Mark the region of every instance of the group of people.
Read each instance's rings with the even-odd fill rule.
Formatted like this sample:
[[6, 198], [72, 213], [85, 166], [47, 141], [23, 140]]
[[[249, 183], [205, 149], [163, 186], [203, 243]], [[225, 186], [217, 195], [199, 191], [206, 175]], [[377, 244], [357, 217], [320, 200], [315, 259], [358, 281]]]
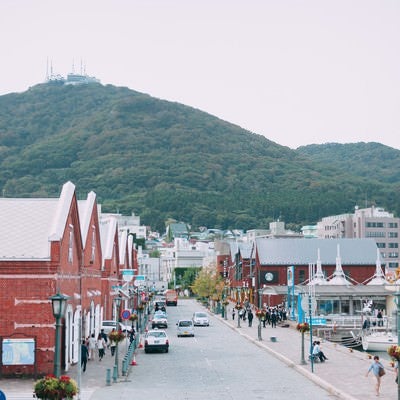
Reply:
[[[264, 305], [263, 308], [265, 312], [264, 316], [260, 319], [264, 328], [268, 325], [272, 325], [270, 326], [276, 329], [277, 323], [287, 320], [287, 312], [286, 308], [282, 305], [271, 307]], [[248, 320], [249, 327], [251, 327], [254, 316], [250, 303], [245, 303], [245, 306], [238, 311], [238, 318], [244, 321]], [[236, 313], [236, 309], [234, 306], [232, 309], [232, 320], [235, 320]]]
[[[97, 337], [95, 335], [93, 332], [87, 339], [82, 340], [81, 349], [81, 366], [84, 373], [86, 370], [88, 360], [94, 360], [96, 351], [97, 349], [98, 358], [101, 362], [106, 353], [106, 349], [109, 348], [112, 356], [114, 356], [116, 348], [116, 344], [104, 331], [102, 328]], [[135, 330], [133, 327], [129, 333], [129, 339], [131, 343], [135, 338]], [[114, 327], [111, 331], [115, 331]]]
[[[238, 318], [241, 320], [246, 321], [247, 319], [248, 323], [248, 326], [251, 327], [254, 316], [250, 304], [246, 304], [244, 308], [239, 309], [238, 314]], [[233, 307], [232, 312], [232, 318], [234, 321], [236, 313], [236, 309], [237, 308]]]

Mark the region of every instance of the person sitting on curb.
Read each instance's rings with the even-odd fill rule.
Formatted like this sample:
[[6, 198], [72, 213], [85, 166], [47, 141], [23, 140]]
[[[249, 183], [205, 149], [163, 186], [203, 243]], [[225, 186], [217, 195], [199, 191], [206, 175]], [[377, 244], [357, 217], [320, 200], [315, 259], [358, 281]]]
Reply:
[[323, 362], [328, 359], [322, 351], [320, 347], [320, 341], [314, 341], [315, 345], [313, 347], [312, 353], [314, 357], [318, 357], [321, 362]]

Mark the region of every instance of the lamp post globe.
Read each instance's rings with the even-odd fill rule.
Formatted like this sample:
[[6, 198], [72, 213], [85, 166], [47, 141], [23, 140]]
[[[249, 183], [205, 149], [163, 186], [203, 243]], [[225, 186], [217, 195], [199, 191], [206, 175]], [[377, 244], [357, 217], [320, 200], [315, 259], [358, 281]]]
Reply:
[[69, 299], [69, 296], [64, 295], [59, 292], [48, 299], [52, 301], [52, 309], [53, 315], [56, 320], [55, 345], [54, 366], [54, 375], [58, 378], [61, 374], [61, 357], [60, 353], [61, 347], [61, 320], [65, 314], [67, 300]]

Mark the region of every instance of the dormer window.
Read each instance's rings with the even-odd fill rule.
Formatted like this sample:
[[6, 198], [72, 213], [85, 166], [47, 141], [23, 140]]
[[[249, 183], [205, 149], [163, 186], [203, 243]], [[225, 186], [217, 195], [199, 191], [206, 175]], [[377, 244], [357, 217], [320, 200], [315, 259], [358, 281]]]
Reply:
[[73, 232], [73, 227], [74, 226], [70, 225], [69, 239], [68, 254], [68, 262], [71, 263], [73, 262], [73, 241], [74, 237]]
[[91, 252], [90, 263], [94, 263], [95, 259], [96, 241], [96, 234], [94, 226], [93, 227], [92, 235], [91, 246]]

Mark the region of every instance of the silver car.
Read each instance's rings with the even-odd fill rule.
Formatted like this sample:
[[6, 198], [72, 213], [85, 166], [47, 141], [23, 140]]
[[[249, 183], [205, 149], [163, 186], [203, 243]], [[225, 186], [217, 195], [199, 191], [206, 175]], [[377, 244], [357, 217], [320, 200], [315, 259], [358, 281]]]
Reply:
[[195, 336], [194, 329], [193, 321], [191, 319], [187, 319], [185, 320], [179, 320], [176, 325], [177, 325], [177, 335], [178, 337], [185, 336], [190, 336], [194, 337]]
[[192, 318], [194, 326], [209, 326], [209, 319], [207, 314], [203, 312], [195, 312]]

